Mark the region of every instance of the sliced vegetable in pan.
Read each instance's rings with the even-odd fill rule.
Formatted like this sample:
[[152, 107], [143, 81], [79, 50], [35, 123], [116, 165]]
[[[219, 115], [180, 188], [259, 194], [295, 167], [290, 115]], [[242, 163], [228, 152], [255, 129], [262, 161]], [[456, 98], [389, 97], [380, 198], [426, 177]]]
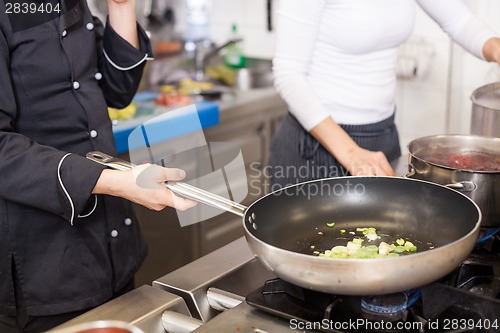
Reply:
[[[364, 236], [358, 236], [348, 241], [346, 245], [339, 245], [323, 252], [315, 251], [312, 253], [324, 258], [353, 258], [366, 259], [377, 258], [396, 257], [402, 254], [409, 254], [417, 251], [417, 247], [410, 241], [400, 238], [393, 241], [382, 241], [376, 246], [373, 242], [382, 238], [377, 233], [376, 228], [370, 227], [366, 228], [357, 228], [356, 232], [360, 233]], [[345, 230], [340, 230], [341, 234], [345, 233]], [[351, 235], [355, 232], [350, 232]]]

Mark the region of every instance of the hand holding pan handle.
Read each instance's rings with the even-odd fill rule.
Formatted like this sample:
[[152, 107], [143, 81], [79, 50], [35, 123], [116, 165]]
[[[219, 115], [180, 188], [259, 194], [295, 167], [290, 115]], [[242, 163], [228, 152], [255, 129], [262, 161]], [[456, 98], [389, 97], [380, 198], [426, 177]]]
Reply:
[[[209, 192], [183, 182], [166, 182], [165, 184], [168, 189], [174, 193], [185, 198], [205, 204], [243, 217], [247, 208], [246, 206], [223, 197]], [[118, 170], [130, 170], [134, 165], [129, 162], [106, 154], [98, 151], [94, 151], [86, 154], [86, 158], [110, 168]]]

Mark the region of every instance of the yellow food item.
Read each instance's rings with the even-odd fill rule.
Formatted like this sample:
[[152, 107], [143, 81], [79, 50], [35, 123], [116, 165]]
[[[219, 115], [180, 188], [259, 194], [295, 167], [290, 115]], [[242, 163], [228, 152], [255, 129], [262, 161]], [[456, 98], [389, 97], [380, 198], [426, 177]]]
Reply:
[[137, 108], [136, 104], [133, 102], [126, 107], [122, 109], [119, 109], [108, 107], [108, 114], [111, 120], [124, 120], [133, 118], [136, 113]]
[[233, 86], [235, 84], [236, 78], [236, 71], [221, 64], [219, 65], [211, 66], [207, 66], [205, 69], [205, 74], [212, 79], [220, 81], [225, 84], [229, 86]]
[[199, 93], [200, 91], [212, 89], [214, 87], [214, 83], [203, 81], [196, 81], [189, 78], [184, 78], [174, 85], [165, 85], [161, 86], [160, 91], [162, 93], [168, 93], [172, 95], [183, 95], [185, 96]]
[[213, 83], [209, 82], [199, 81], [195, 81], [189, 78], [185, 78], [180, 81], [179, 81], [178, 85], [179, 89], [185, 88], [186, 89], [201, 90], [205, 90], [213, 88]]
[[162, 85], [160, 90], [162, 94], [163, 93], [169, 93], [175, 91], [176, 87], [173, 85]]

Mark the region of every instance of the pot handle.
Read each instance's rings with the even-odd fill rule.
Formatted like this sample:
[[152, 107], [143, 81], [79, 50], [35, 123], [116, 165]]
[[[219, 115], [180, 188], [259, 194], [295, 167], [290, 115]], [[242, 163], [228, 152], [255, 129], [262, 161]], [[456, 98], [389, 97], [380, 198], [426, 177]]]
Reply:
[[[462, 192], [470, 192], [474, 191], [477, 187], [477, 186], [474, 182], [470, 181], [461, 181], [461, 182], [446, 184], [443, 186]], [[417, 173], [414, 167], [410, 162], [409, 165], [409, 172], [403, 177], [407, 178], [411, 178], [417, 174]]]
[[470, 192], [474, 191], [477, 187], [477, 186], [474, 182], [468, 181], [462, 181], [460, 182], [443, 185], [449, 188], [457, 190], [463, 192]]
[[[183, 182], [170, 182], [166, 181], [165, 186], [175, 194], [188, 199], [214, 207], [234, 214], [243, 217], [247, 209], [247, 207], [241, 204], [191, 185]], [[118, 170], [130, 170], [134, 165], [127, 161], [117, 158], [98, 151], [94, 151], [86, 154], [86, 158], [107, 167]]]
[[408, 173], [403, 177], [407, 178], [412, 178], [416, 173], [414, 166], [410, 163], [408, 165], [409, 169]]

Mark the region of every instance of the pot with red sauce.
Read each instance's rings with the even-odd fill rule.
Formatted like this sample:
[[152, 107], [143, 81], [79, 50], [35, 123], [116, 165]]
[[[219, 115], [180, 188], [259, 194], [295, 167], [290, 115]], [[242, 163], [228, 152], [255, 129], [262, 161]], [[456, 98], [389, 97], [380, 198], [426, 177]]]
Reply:
[[408, 144], [409, 156], [409, 173], [407, 177], [429, 181], [444, 185], [459, 191], [471, 198], [481, 209], [483, 216], [481, 226], [486, 227], [500, 227], [500, 138], [471, 135], [437, 135], [420, 138], [412, 141]]

